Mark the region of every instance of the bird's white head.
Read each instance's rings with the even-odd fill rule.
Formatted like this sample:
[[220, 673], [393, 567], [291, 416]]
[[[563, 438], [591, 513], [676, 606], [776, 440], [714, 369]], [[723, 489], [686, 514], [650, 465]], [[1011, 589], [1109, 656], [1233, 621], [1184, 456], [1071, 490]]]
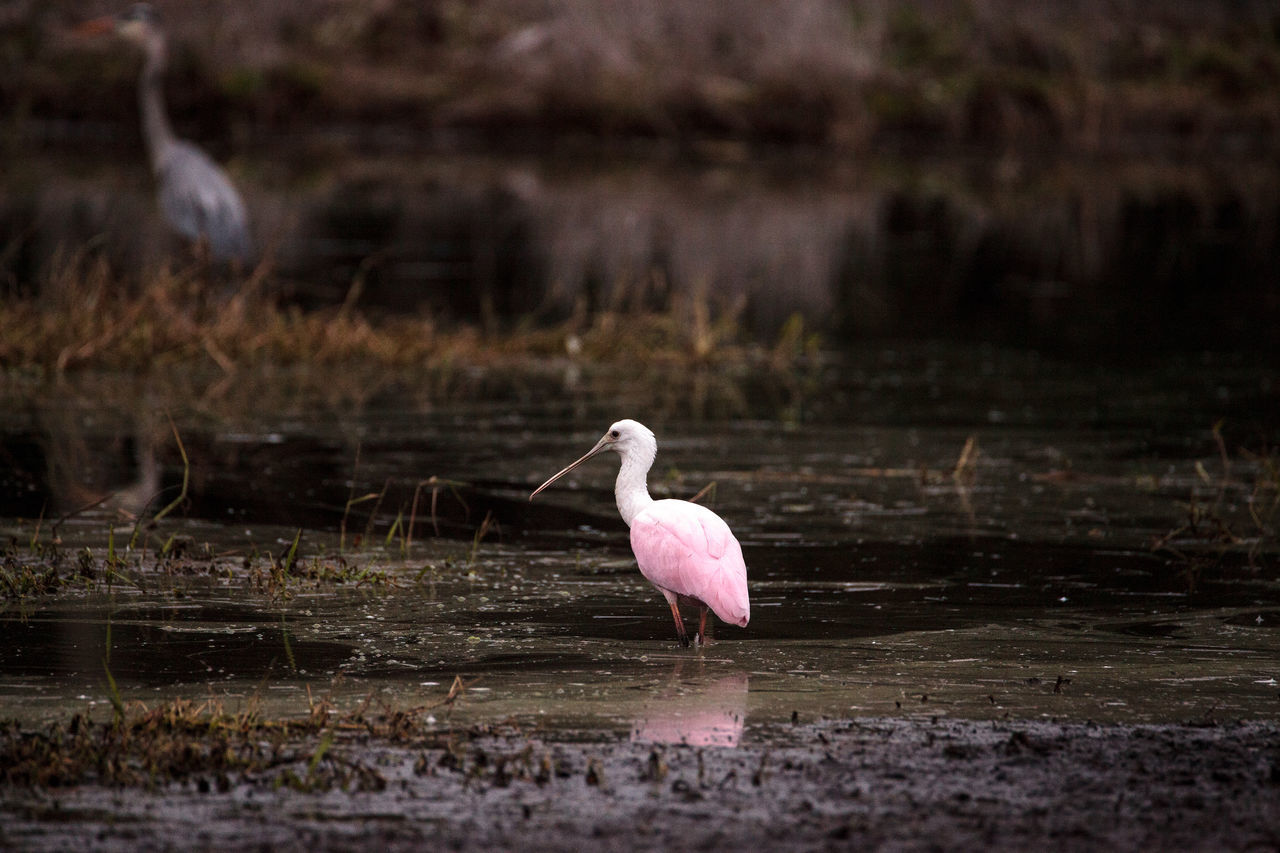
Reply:
[[632, 454], [647, 455], [651, 461], [656, 455], [657, 444], [655, 434], [644, 425], [632, 419], [623, 419], [612, 425], [597, 445], [600, 450], [610, 449], [624, 456]]
[[646, 472], [656, 456], [657, 444], [655, 434], [642, 424], [632, 419], [623, 419], [612, 424], [609, 429], [598, 441], [593, 448], [577, 460], [550, 478], [530, 495], [531, 499], [558, 479], [589, 459], [607, 450], [613, 450], [623, 457], [624, 466], [638, 464], [642, 472]]
[[145, 49], [155, 49], [163, 46], [163, 26], [160, 14], [154, 7], [147, 3], [136, 3], [116, 18], [115, 30], [117, 34]]
[[113, 33], [125, 40], [148, 51], [162, 50], [164, 46], [163, 26], [159, 12], [148, 3], [137, 3], [116, 16], [99, 18], [81, 24], [76, 30], [83, 35], [94, 35], [108, 33]]

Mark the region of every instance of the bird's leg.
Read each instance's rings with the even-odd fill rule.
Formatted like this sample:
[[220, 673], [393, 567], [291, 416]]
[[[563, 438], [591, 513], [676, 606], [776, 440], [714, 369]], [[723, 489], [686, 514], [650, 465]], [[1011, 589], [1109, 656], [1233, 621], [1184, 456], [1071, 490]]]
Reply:
[[202, 233], [193, 244], [192, 251], [198, 278], [203, 286], [201, 291], [208, 291], [209, 289], [212, 267], [212, 256], [210, 244], [208, 237]]
[[708, 608], [702, 606], [700, 610], [699, 627], [695, 639], [696, 645], [701, 646], [706, 644], [706, 627]]
[[678, 639], [682, 647], [688, 647], [690, 643], [676, 600], [670, 598], [669, 602], [676, 626]]

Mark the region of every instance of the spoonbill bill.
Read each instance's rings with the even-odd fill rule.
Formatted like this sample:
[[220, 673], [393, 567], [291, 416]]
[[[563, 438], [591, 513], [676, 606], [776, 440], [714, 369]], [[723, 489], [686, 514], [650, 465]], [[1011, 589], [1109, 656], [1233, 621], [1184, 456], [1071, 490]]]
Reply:
[[544, 482], [530, 496], [530, 500], [568, 472], [608, 449], [622, 457], [615, 487], [617, 508], [630, 529], [630, 541], [641, 572], [662, 594], [670, 606], [681, 646], [690, 645], [679, 604], [699, 607], [699, 625], [695, 640], [700, 646], [705, 640], [708, 609], [726, 623], [744, 627], [749, 623], [750, 611], [745, 564], [740, 546], [727, 524], [710, 509], [692, 502], [675, 499], [654, 500], [648, 492], [646, 478], [658, 451], [654, 433], [636, 420], [626, 419], [614, 423], [589, 452]]

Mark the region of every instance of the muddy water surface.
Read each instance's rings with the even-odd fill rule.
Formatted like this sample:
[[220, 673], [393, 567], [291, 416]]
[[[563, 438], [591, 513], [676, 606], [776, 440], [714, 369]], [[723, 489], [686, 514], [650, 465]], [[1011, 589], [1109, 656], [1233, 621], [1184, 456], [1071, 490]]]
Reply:
[[[109, 714], [107, 667], [126, 700], [217, 697], [231, 710], [257, 701], [276, 714], [306, 713], [309, 696], [410, 708], [439, 702], [461, 676], [464, 696], [434, 712], [441, 721], [510, 719], [563, 734], [611, 732], [641, 740], [730, 745], [756, 722], [892, 714], [1144, 722], [1280, 717], [1280, 610], [1273, 486], [1267, 486], [1264, 450], [1275, 442], [1275, 373], [1246, 359], [1199, 358], [1153, 367], [1095, 367], [994, 350], [915, 347], [842, 354], [801, 381], [692, 376], [643, 391], [631, 379], [555, 364], [525, 376], [472, 378], [481, 391], [427, 389], [406, 378], [340, 401], [288, 398], [289, 379], [264, 380], [255, 404], [215, 407], [104, 377], [56, 389], [11, 386], [2, 428], [9, 467], [0, 514], [16, 560], [31, 560], [30, 539], [48, 539], [55, 518], [67, 572], [85, 548], [101, 565], [110, 543], [126, 561], [117, 581], [6, 601], [0, 611], [0, 705], [4, 715], [36, 723], [90, 707]], [[714, 482], [707, 500], [736, 530], [748, 562], [753, 614], [748, 629], [719, 626], [705, 649], [679, 649], [665, 604], [637, 572], [611, 496], [614, 459], [595, 459], [530, 504], [528, 491], [587, 449], [615, 417], [646, 419], [661, 441], [651, 483], [655, 495], [687, 498]], [[152, 557], [124, 549], [140, 500], [154, 511], [178, 493], [183, 467], [163, 411], [171, 411], [191, 461], [190, 499], [146, 535]], [[345, 580], [263, 585], [270, 554], [286, 554], [298, 530], [301, 563], [351, 569]], [[198, 572], [157, 565], [153, 551], [177, 534]], [[1212, 430], [1221, 420], [1225, 462]]]

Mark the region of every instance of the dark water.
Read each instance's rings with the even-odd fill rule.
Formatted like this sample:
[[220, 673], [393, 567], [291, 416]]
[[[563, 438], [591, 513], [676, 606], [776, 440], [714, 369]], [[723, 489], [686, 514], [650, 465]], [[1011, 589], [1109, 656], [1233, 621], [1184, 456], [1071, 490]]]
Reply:
[[[1105, 367], [992, 348], [917, 345], [846, 352], [804, 378], [685, 373], [655, 386], [624, 374], [556, 365], [519, 375], [476, 374], [446, 390], [405, 377], [337, 400], [297, 396], [291, 376], [265, 380], [241, 396], [201, 400], [120, 377], [83, 377], [57, 388], [10, 386], [1, 429], [7, 462], [0, 519], [21, 558], [40, 514], [46, 540], [53, 521], [106, 495], [111, 499], [60, 521], [63, 551], [104, 557], [110, 525], [119, 550], [134, 526], [122, 512], [167, 504], [181, 483], [181, 462], [162, 410], [171, 412], [192, 462], [190, 501], [148, 535], [152, 550], [173, 533], [224, 559], [210, 576], [128, 567], [127, 582], [6, 602], [0, 612], [0, 703], [5, 715], [39, 719], [89, 705], [107, 710], [103, 658], [127, 700], [215, 696], [234, 708], [257, 700], [282, 713], [305, 712], [307, 691], [354, 702], [370, 695], [403, 708], [441, 700], [457, 675], [470, 685], [454, 716], [630, 731], [639, 738], [729, 742], [751, 721], [813, 715], [913, 713], [1141, 721], [1273, 716], [1280, 712], [1280, 580], [1277, 576], [1276, 373], [1252, 357], [1209, 356]], [[587, 449], [616, 417], [647, 420], [661, 441], [650, 485], [656, 496], [689, 497], [714, 482], [710, 503], [742, 540], [754, 604], [748, 629], [719, 626], [704, 650], [680, 650], [664, 603], [636, 571], [612, 498], [613, 459], [595, 460], [530, 504], [528, 491]], [[395, 583], [294, 583], [285, 596], [253, 584], [241, 563], [284, 553], [300, 528], [303, 559], [384, 571]], [[389, 533], [422, 484], [412, 545]], [[976, 455], [957, 477], [956, 465], [971, 438]], [[1220, 421], [1227, 467], [1212, 431]]]

